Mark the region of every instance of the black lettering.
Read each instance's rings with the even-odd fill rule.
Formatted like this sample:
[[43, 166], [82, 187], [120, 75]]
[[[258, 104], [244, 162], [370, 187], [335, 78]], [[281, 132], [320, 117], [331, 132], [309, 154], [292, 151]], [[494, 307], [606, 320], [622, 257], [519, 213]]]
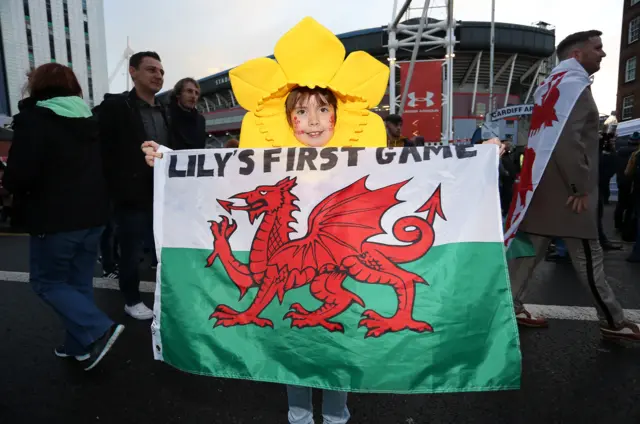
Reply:
[[272, 172], [272, 163], [276, 162], [280, 162], [280, 157], [275, 155], [279, 155], [282, 151], [282, 149], [269, 149], [264, 151], [264, 173], [268, 173]]
[[476, 150], [470, 151], [467, 150], [473, 147], [472, 145], [457, 145], [455, 146], [456, 150], [457, 158], [460, 159], [475, 157], [477, 155], [477, 151]]
[[214, 175], [215, 170], [213, 169], [205, 169], [206, 154], [199, 154], [197, 158], [198, 158], [198, 165], [197, 176], [200, 177], [213, 177]]
[[380, 147], [376, 149], [376, 157], [377, 163], [382, 165], [391, 163], [394, 159], [396, 152], [391, 149], [387, 149], [391, 151], [386, 152], [384, 151], [388, 148]]
[[170, 158], [170, 162], [168, 174], [169, 178], [177, 178], [175, 177], [181, 178], [186, 177], [186, 171], [184, 170], [178, 170], [177, 167], [178, 156], [174, 154]]
[[325, 148], [320, 151], [320, 157], [328, 161], [320, 165], [320, 170], [324, 171], [333, 169], [337, 164], [338, 160], [338, 157], [336, 153], [338, 150], [338, 148], [333, 147], [329, 148]]
[[314, 148], [301, 148], [299, 152], [297, 168], [296, 167], [297, 171], [304, 171], [306, 162], [308, 169], [315, 171], [317, 169], [313, 161], [317, 158], [318, 154], [317, 150]]
[[220, 177], [224, 177], [225, 168], [227, 163], [232, 156], [233, 156], [233, 152], [226, 152], [223, 158], [221, 154], [217, 153], [214, 154], [217, 163], [218, 171], [218, 176]]
[[190, 177], [195, 177], [196, 175], [196, 170], [197, 156], [195, 155], [189, 155], [188, 157], [187, 176]]
[[286, 171], [289, 172], [293, 171], [295, 162], [295, 155], [296, 149], [294, 148], [289, 148], [287, 151], [287, 158]]
[[412, 146], [408, 147], [404, 147], [402, 150], [399, 161], [400, 164], [404, 164], [407, 163], [408, 157], [410, 153], [413, 158], [413, 162], [421, 162], [421, 158], [419, 153], [418, 152], [416, 147]]
[[344, 147], [340, 150], [343, 151], [347, 151], [348, 153], [348, 166], [350, 167], [357, 166], [358, 162], [358, 156], [359, 152], [365, 150], [365, 148]]
[[242, 149], [238, 157], [239, 159], [245, 166], [240, 169], [239, 172], [242, 175], [250, 175], [254, 171], [255, 167], [255, 162], [252, 157], [254, 154], [254, 150], [250, 149]]
[[425, 146], [424, 151], [424, 160], [430, 160], [431, 158], [431, 153], [433, 153], [436, 157], [442, 150], [443, 154], [443, 159], [447, 159], [452, 157], [452, 154], [450, 146]]

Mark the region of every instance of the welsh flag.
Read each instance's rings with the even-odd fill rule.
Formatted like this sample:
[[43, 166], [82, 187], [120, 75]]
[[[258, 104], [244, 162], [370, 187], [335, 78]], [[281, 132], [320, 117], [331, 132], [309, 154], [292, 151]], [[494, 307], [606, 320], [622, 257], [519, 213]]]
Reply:
[[534, 105], [531, 121], [528, 144], [525, 153], [519, 180], [510, 206], [505, 233], [505, 245], [508, 250], [508, 257], [529, 256], [535, 255], [525, 234], [518, 234], [518, 227], [524, 218], [529, 205], [566, 123], [578, 99], [582, 93], [591, 83], [588, 73], [575, 59], [569, 59], [560, 63], [542, 83], [536, 90], [534, 94]]
[[155, 234], [159, 262], [152, 334], [155, 358], [189, 373], [357, 392], [424, 393], [508, 390], [520, 388], [521, 355], [506, 265], [498, 190], [498, 155], [495, 146], [374, 148], [228, 149], [170, 152], [155, 164]]

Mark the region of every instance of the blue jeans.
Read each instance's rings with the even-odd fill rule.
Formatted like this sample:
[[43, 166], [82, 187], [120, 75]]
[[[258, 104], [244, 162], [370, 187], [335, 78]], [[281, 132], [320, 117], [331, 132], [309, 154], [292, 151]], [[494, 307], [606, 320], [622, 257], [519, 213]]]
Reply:
[[114, 272], [117, 268], [118, 260], [119, 262], [118, 241], [116, 235], [115, 219], [110, 219], [106, 226], [101, 239], [100, 248], [102, 259], [102, 268], [105, 273], [109, 273]]
[[98, 247], [103, 227], [91, 229], [34, 236], [30, 237], [30, 283], [36, 294], [53, 308], [61, 319], [66, 330], [65, 348], [67, 353], [74, 355], [87, 353], [88, 347], [105, 333], [114, 323], [96, 306], [93, 295], [93, 277], [98, 254]]
[[566, 245], [563, 239], [558, 238], [558, 239], [553, 240], [555, 241], [556, 253], [559, 257], [566, 257], [568, 254]]
[[[290, 424], [313, 424], [312, 388], [288, 385], [287, 390], [289, 407], [288, 418]], [[343, 392], [327, 390], [323, 390], [323, 404], [322, 408], [323, 420], [323, 424], [344, 424], [348, 422], [350, 415], [347, 406], [347, 393]]]
[[120, 247], [119, 270], [119, 282], [120, 290], [123, 295], [128, 306], [132, 306], [141, 302], [141, 298], [139, 289], [140, 285], [140, 264], [144, 257], [144, 249], [149, 243], [149, 239], [153, 237], [152, 229], [153, 223], [153, 218], [152, 211], [145, 212], [136, 210], [116, 209], [115, 214], [117, 236]]

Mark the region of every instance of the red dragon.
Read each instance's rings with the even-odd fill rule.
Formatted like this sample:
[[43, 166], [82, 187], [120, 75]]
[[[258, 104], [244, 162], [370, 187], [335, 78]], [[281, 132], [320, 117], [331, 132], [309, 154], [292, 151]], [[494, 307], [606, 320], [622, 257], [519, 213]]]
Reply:
[[556, 112], [555, 107], [560, 97], [560, 92], [558, 88], [567, 72], [565, 71], [551, 76], [547, 83], [547, 91], [542, 95], [540, 104], [534, 104], [531, 120], [529, 133], [529, 137], [533, 137], [544, 127], [552, 127], [554, 122], [558, 122], [558, 118]]
[[372, 236], [384, 234], [380, 219], [389, 209], [401, 203], [396, 196], [407, 181], [372, 190], [365, 186], [365, 177], [335, 192], [316, 205], [309, 216], [307, 235], [291, 240], [292, 224], [297, 222], [292, 213], [300, 210], [294, 203], [299, 199], [291, 192], [296, 185], [296, 179], [286, 178], [273, 185], [260, 186], [251, 191], [237, 194], [230, 199], [243, 199], [247, 205], [239, 206], [225, 200], [217, 200], [230, 215], [233, 210], [247, 212], [251, 223], [263, 217], [253, 241], [248, 264], [241, 263], [233, 255], [229, 241], [238, 224], [224, 216], [220, 222], [210, 221], [214, 249], [207, 261], [207, 267], [211, 267], [218, 258], [231, 279], [240, 291], [241, 299], [250, 288], [258, 287], [257, 295], [246, 311], [237, 311], [226, 305], [219, 304], [209, 318], [217, 320], [214, 326], [257, 325], [261, 327], [274, 327], [271, 320], [258, 317], [277, 295], [281, 304], [287, 291], [309, 284], [312, 295], [323, 303], [317, 310], [309, 311], [298, 303], [292, 304], [284, 319], [291, 319], [291, 327], [322, 327], [332, 332], [345, 332], [342, 324], [330, 321], [355, 303], [365, 308], [364, 300], [342, 286], [347, 276], [361, 283], [391, 285], [396, 292], [398, 303], [397, 312], [391, 317], [385, 317], [372, 310], [364, 311], [359, 326], [369, 329], [364, 337], [379, 337], [385, 333], [406, 330], [418, 332], [433, 332], [432, 325], [412, 318], [416, 283], [428, 284], [423, 278], [398, 266], [398, 264], [412, 262], [425, 255], [433, 245], [435, 236], [433, 224], [437, 215], [446, 220], [441, 205], [440, 185], [425, 204], [415, 212], [420, 213], [428, 212], [426, 219], [415, 216], [404, 216], [393, 224], [393, 236], [406, 245], [389, 245], [368, 241]]

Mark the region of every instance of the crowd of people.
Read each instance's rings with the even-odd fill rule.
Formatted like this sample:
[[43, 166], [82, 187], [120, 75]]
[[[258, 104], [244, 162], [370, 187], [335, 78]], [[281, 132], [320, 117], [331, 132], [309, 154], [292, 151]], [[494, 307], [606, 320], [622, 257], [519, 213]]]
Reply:
[[[155, 256], [152, 227], [153, 209], [153, 162], [163, 151], [204, 148], [207, 137], [204, 120], [195, 108], [200, 94], [198, 82], [188, 77], [177, 82], [167, 107], [155, 99], [164, 82], [164, 70], [159, 56], [153, 52], [141, 52], [131, 56], [129, 71], [135, 87], [129, 92], [106, 96], [103, 102], [91, 111], [83, 100], [80, 86], [71, 68], [53, 63], [38, 67], [28, 76], [28, 97], [20, 102], [20, 112], [14, 118], [14, 138], [3, 180], [4, 185], [21, 205], [25, 225], [30, 235], [30, 280], [33, 290], [59, 314], [66, 331], [64, 342], [54, 350], [56, 356], [79, 360], [87, 371], [95, 367], [109, 351], [125, 328], [101, 312], [93, 298], [93, 273], [100, 254], [105, 275], [118, 279], [126, 314], [137, 320], [152, 320], [153, 312], [140, 297], [140, 264], [145, 255]], [[546, 327], [549, 322], [528, 312], [522, 300], [535, 267], [545, 256], [552, 241], [558, 249], [562, 240], [580, 279], [591, 290], [601, 323], [602, 336], [640, 341], [640, 327], [627, 319], [604, 274], [603, 247], [609, 248], [598, 223], [605, 199], [597, 194], [604, 191], [597, 182], [603, 156], [612, 147], [608, 139], [598, 143], [599, 116], [589, 88], [582, 93], [557, 144], [521, 227], [535, 248], [535, 256], [516, 258], [509, 262], [516, 319], [521, 326]], [[293, 90], [297, 97], [287, 108], [288, 119], [296, 124], [296, 138], [305, 145], [320, 146], [327, 144], [333, 133], [337, 104], [328, 89]], [[625, 166], [614, 168], [620, 189], [615, 225], [620, 229], [631, 224], [636, 232], [640, 174], [637, 144], [624, 150], [628, 156]], [[570, 35], [557, 48], [560, 60], [574, 59], [591, 75], [598, 71], [604, 53], [599, 31], [591, 31]], [[290, 423], [311, 423], [311, 389], [288, 386]], [[495, 140], [487, 142], [501, 145], [501, 187], [505, 214], [520, 164], [508, 148]], [[325, 422], [346, 423], [349, 418], [346, 393], [325, 391]], [[392, 114], [385, 119], [388, 148], [424, 144], [424, 140], [407, 140], [401, 136], [402, 118]], [[640, 261], [638, 242], [629, 260]], [[640, 134], [633, 134], [632, 143], [640, 141]], [[235, 139], [226, 147], [239, 147]]]
[[145, 254], [154, 255], [152, 227], [153, 195], [153, 175], [140, 153], [139, 147], [146, 140], [155, 140], [174, 149], [204, 149], [207, 136], [204, 118], [196, 109], [200, 87], [193, 78], [183, 78], [175, 86], [168, 106], [160, 104], [155, 95], [163, 88], [164, 72], [160, 58], [155, 52], [140, 52], [130, 58], [129, 69], [135, 87], [129, 92], [105, 95], [103, 102], [91, 111], [83, 99], [80, 85], [71, 68], [55, 63], [42, 65], [29, 73], [27, 85], [28, 96], [19, 103], [19, 112], [13, 120], [14, 137], [2, 183], [14, 198], [13, 222], [30, 233], [30, 281], [35, 292], [59, 314], [66, 327], [65, 341], [54, 352], [61, 357], [72, 357], [84, 363], [87, 370], [95, 367], [109, 350], [125, 327], [114, 323], [94, 305], [92, 284], [95, 266], [100, 253], [105, 276], [118, 278], [126, 314], [138, 320], [152, 320], [153, 312], [140, 298], [140, 264]]

